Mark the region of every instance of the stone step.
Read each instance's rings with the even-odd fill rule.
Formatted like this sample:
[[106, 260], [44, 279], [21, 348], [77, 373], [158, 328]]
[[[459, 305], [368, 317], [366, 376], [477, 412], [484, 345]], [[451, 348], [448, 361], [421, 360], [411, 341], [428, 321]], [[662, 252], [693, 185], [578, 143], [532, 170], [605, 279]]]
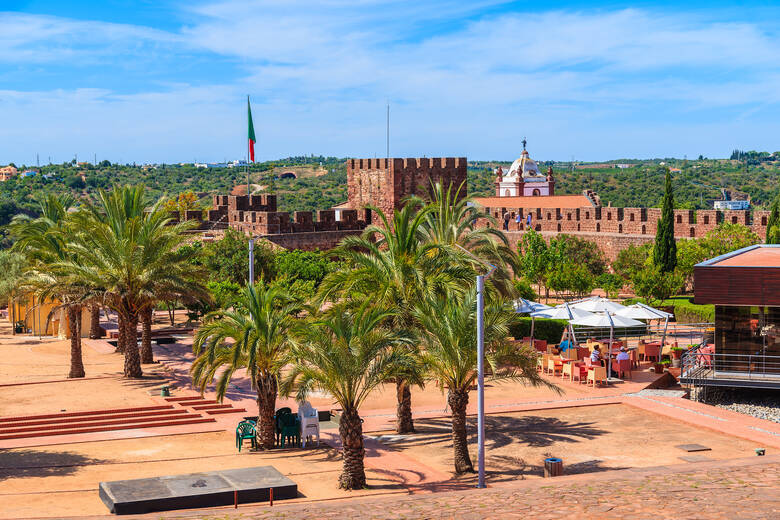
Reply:
[[231, 408], [229, 409], [206, 410], [205, 413], [209, 415], [227, 414], [234, 413], [246, 413], [246, 409], [242, 408]]
[[103, 415], [95, 415], [71, 417], [42, 419], [0, 424], [0, 431], [5, 428], [9, 428], [25, 426], [50, 425], [54, 426], [62, 424], [75, 423], [81, 423], [99, 420], [124, 419], [134, 419], [148, 417], [162, 416], [183, 415], [189, 412], [185, 409], [167, 409], [163, 410], [153, 410], [144, 412], [110, 413]]
[[205, 404], [199, 405], [189, 406], [194, 410], [210, 410], [227, 408], [231, 408], [233, 404]]
[[48, 430], [33, 432], [5, 434], [0, 434], [0, 441], [12, 439], [28, 438], [86, 433], [103, 432], [130, 429], [135, 429], [174, 426], [215, 422], [215, 419], [210, 417], [188, 416], [193, 418], [182, 420], [157, 421], [142, 423], [138, 423], [122, 425], [110, 425], [90, 427], [86, 427], [62, 431]]
[[17, 424], [12, 427], [8, 426], [0, 427], [0, 435], [6, 434], [28, 432], [39, 432], [47, 430], [60, 431], [65, 432], [69, 430], [87, 427], [117, 425], [123, 425], [164, 420], [176, 420], [194, 417], [200, 417], [200, 414], [184, 413], [175, 413], [168, 415], [148, 417], [103, 420], [99, 418], [89, 421], [70, 423], [52, 423], [42, 426], [29, 426], [25, 424]]
[[4, 417], [0, 417], [0, 426], [5, 425], [6, 423], [53, 418], [56, 419], [68, 417], [86, 416], [103, 415], [109, 413], [143, 412], [144, 411], [174, 409], [173, 405], [158, 405], [154, 406], [126, 408], [99, 410], [72, 412], [65, 412], [50, 414], [24, 416]]
[[175, 402], [173, 403], [184, 401], [192, 401], [202, 399], [206, 399], [200, 396], [196, 395], [194, 396], [189, 396], [183, 397], [185, 396], [175, 397], [167, 397], [166, 396], [165, 401], [170, 402]]

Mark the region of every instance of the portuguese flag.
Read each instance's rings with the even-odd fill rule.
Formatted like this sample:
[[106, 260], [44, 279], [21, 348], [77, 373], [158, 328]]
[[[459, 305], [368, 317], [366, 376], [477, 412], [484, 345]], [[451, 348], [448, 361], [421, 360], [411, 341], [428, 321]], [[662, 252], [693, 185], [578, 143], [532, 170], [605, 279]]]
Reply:
[[249, 158], [251, 162], [255, 162], [254, 153], [254, 146], [256, 142], [255, 132], [254, 132], [251, 108], [248, 95], [247, 99], [248, 113], [248, 140]]

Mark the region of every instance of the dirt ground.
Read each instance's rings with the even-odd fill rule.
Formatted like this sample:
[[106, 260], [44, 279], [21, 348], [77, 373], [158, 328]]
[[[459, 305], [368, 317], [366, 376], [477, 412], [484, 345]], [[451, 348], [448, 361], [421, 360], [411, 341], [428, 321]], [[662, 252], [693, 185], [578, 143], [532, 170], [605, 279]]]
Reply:
[[[419, 434], [399, 438], [388, 431], [395, 419], [395, 385], [387, 385], [372, 394], [361, 409], [366, 433], [381, 442], [366, 447], [372, 464], [367, 464], [368, 490], [346, 493], [336, 487], [342, 461], [336, 449], [328, 447], [236, 453], [234, 435], [236, 416], [217, 416], [219, 431], [108, 440], [116, 431], [103, 440], [62, 444], [41, 442], [42, 446], [0, 450], [0, 518], [49, 517], [108, 514], [97, 493], [99, 482], [224, 469], [271, 465], [298, 483], [301, 500], [346, 498], [367, 494], [407, 493], [411, 484], [444, 481], [452, 476], [452, 452], [445, 394], [434, 385], [412, 389], [416, 428]], [[646, 382], [630, 382], [609, 388], [593, 388], [557, 381], [566, 391], [562, 396], [547, 388], [528, 388], [519, 383], [487, 384], [485, 401], [498, 413], [487, 416], [487, 466], [490, 482], [540, 477], [543, 457], [552, 455], [563, 458], [567, 474], [593, 472], [596, 483], [602, 470], [681, 464], [680, 456], [692, 455], [673, 447], [677, 444], [698, 442], [713, 449], [696, 455], [717, 459], [751, 456], [754, 446], [739, 439], [699, 428], [625, 405], [593, 406], [509, 413], [519, 405], [612, 397], [642, 389]], [[70, 341], [11, 335], [8, 323], [0, 319], [0, 386], [0, 413], [0, 417], [153, 405], [160, 403], [159, 386], [170, 379], [178, 383], [173, 395], [194, 395], [187, 378], [192, 355], [188, 342], [174, 346], [155, 346], [155, 356], [165, 363], [143, 366], [146, 377], [140, 381], [121, 378], [123, 358], [101, 342], [84, 341], [83, 351], [87, 380], [66, 380], [70, 353]], [[236, 406], [244, 406], [250, 413], [257, 408], [251, 391], [238, 376], [228, 396]], [[310, 400], [318, 409], [331, 409], [333, 400], [320, 394]], [[475, 464], [476, 431], [472, 420], [468, 431]], [[293, 401], [279, 399], [278, 406], [296, 406]], [[168, 325], [161, 314], [154, 328]], [[468, 409], [473, 413], [477, 401], [473, 395]], [[458, 484], [469, 483], [473, 476], [460, 478]]]
[[[680, 457], [697, 456], [712, 459], [727, 459], [754, 455], [754, 443], [718, 433], [697, 428], [625, 405], [615, 404], [486, 416], [486, 471], [491, 482], [543, 476], [543, 458], [556, 457], [563, 459], [566, 474], [574, 474], [685, 463]], [[399, 436], [390, 431], [370, 435], [387, 446], [442, 472], [453, 473], [453, 463], [450, 420], [446, 417], [416, 420], [417, 435]], [[477, 435], [475, 417], [469, 417], [469, 443], [472, 460], [476, 468]], [[711, 451], [688, 453], [673, 446], [696, 443], [709, 447]], [[461, 480], [470, 480], [474, 477], [467, 475]]]
[[[296, 482], [302, 499], [315, 499], [343, 497], [345, 493], [337, 487], [337, 478], [341, 468], [341, 456], [333, 449], [327, 447], [273, 451], [268, 453], [243, 450], [239, 454], [235, 448], [234, 433], [220, 432], [73, 444], [0, 451], [0, 518], [49, 517], [108, 514], [108, 510], [98, 497], [98, 482], [227, 469], [272, 465]], [[401, 483], [389, 475], [370, 469], [367, 473], [370, 489], [348, 495], [359, 496], [402, 491]]]

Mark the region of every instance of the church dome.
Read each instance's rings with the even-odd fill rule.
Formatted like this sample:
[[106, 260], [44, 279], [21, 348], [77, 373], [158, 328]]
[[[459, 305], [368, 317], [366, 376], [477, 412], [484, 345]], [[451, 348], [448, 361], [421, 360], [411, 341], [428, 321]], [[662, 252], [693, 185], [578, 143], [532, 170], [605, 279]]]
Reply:
[[515, 160], [512, 164], [509, 171], [508, 177], [521, 177], [525, 179], [541, 178], [544, 179], [544, 175], [540, 173], [537, 163], [529, 157], [527, 150], [523, 150], [521, 157]]

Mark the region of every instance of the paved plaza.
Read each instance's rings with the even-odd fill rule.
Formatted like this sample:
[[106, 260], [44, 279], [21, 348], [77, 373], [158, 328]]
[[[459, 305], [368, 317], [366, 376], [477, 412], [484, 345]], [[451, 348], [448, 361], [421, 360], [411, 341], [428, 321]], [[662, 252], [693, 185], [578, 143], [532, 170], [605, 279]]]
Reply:
[[[168, 425], [36, 437], [0, 439], [0, 518], [108, 517], [107, 510], [96, 495], [99, 482], [271, 464], [297, 483], [301, 495], [292, 501], [221, 508], [152, 514], [143, 518], [515, 518], [555, 518], [572, 515], [582, 518], [777, 518], [780, 458], [780, 425], [645, 388], [656, 379], [646, 367], [630, 381], [598, 389], [546, 375], [563, 389], [561, 394], [542, 388], [530, 388], [515, 382], [487, 384], [487, 490], [474, 490], [475, 475], [453, 475], [446, 395], [434, 385], [412, 391], [417, 435], [394, 436], [395, 388], [390, 384], [371, 395], [360, 412], [364, 420], [368, 489], [346, 492], [336, 486], [341, 466], [339, 432], [332, 424], [322, 432], [322, 446], [257, 452], [234, 449], [235, 422], [257, 408], [247, 377], [236, 376], [224, 401], [232, 413], [207, 415], [208, 411], [161, 398], [160, 385], [171, 384], [174, 396], [197, 396], [190, 384], [191, 336], [179, 335], [175, 344], [155, 345], [155, 365], [145, 365], [145, 379], [131, 382], [121, 378], [122, 358], [103, 340], [84, 340], [84, 355], [88, 379], [68, 380], [61, 377], [66, 370], [70, 342], [13, 336], [0, 329], [0, 344], [8, 355], [0, 361], [0, 375], [4, 377], [0, 417], [51, 414], [43, 428], [63, 427], [57, 417], [92, 410], [113, 416], [98, 420], [111, 425], [129, 409], [142, 408], [145, 415], [165, 415]], [[565, 476], [552, 480], [542, 478], [541, 460], [550, 455], [564, 458]], [[690, 454], [674, 446], [690, 442], [704, 443], [710, 451]], [[332, 399], [320, 394], [310, 401], [321, 410], [333, 409]], [[177, 418], [199, 413], [210, 421], [196, 424], [179, 423]], [[470, 447], [476, 464], [474, 416], [469, 416]], [[293, 400], [279, 399], [277, 406], [298, 407]], [[767, 457], [755, 457], [756, 447], [767, 448]], [[469, 414], [476, 412], [476, 399], [470, 399]], [[203, 399], [214, 399], [212, 390]]]

